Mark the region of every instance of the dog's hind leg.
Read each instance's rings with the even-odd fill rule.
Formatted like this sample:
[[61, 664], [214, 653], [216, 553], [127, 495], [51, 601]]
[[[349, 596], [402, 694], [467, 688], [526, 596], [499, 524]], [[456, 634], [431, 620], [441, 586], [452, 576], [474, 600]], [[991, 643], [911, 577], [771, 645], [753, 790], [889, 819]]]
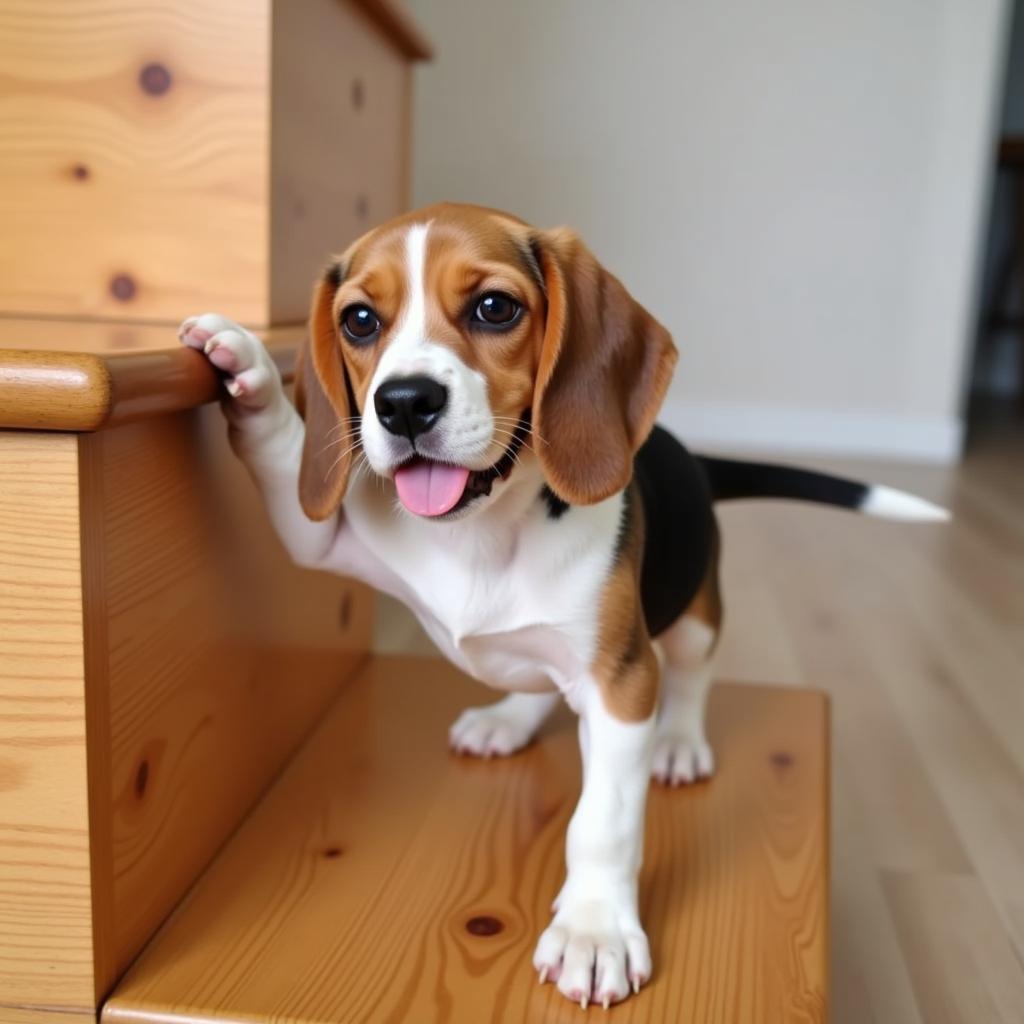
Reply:
[[662, 653], [661, 703], [655, 735], [652, 775], [655, 780], [666, 785], [677, 786], [711, 776], [714, 769], [713, 753], [705, 735], [705, 705], [712, 678], [711, 656], [717, 631], [696, 617], [685, 614], [659, 637], [656, 645]]
[[654, 780], [675, 787], [708, 777], [714, 772], [714, 757], [705, 732], [705, 707], [712, 679], [712, 657], [722, 622], [722, 607], [718, 583], [719, 543], [716, 536], [709, 568], [698, 592], [680, 617], [656, 638], [655, 643], [662, 665], [660, 710], [656, 729], [652, 773]]
[[482, 757], [510, 755], [528, 745], [542, 724], [562, 700], [561, 693], [512, 693], [494, 704], [465, 710], [451, 727], [449, 733], [449, 745], [457, 752]]

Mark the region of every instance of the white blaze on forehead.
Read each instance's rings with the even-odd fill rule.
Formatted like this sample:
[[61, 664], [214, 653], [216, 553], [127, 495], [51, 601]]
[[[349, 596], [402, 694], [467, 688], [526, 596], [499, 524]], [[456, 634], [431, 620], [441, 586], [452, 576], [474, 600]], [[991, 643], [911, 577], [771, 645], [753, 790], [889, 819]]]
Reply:
[[404, 241], [405, 259], [406, 301], [392, 339], [380, 361], [372, 383], [373, 390], [382, 382], [393, 377], [430, 372], [430, 346], [427, 339], [427, 305], [425, 275], [428, 223], [414, 225], [408, 229]]
[[409, 230], [405, 242], [405, 257], [408, 286], [408, 301], [402, 321], [396, 333], [394, 344], [401, 345], [425, 340], [426, 325], [425, 267], [427, 238], [429, 223], [413, 225]]

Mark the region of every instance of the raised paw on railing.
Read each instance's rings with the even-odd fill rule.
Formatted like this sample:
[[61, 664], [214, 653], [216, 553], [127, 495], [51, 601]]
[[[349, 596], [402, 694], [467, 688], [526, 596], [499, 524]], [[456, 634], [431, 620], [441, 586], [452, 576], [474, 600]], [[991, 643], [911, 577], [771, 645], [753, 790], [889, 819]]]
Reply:
[[263, 344], [254, 334], [232, 320], [215, 313], [209, 313], [186, 319], [179, 328], [178, 336], [182, 343], [204, 353], [211, 364], [226, 374], [225, 388], [236, 406], [250, 412], [258, 412], [268, 407], [282, 391], [280, 374]]

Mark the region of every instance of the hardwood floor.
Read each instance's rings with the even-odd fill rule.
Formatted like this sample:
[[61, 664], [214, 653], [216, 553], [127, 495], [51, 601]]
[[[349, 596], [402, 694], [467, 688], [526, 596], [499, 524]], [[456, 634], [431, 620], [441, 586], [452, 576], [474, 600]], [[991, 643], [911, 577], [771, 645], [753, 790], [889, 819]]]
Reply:
[[[833, 776], [832, 1019], [840, 1024], [1020, 1023], [1024, 1014], [1024, 430], [1003, 427], [972, 448], [956, 469], [813, 459], [790, 460], [912, 490], [952, 508], [955, 521], [943, 526], [898, 524], [803, 505], [762, 502], [722, 505], [726, 627], [716, 672], [721, 679], [820, 687], [833, 696]], [[377, 650], [430, 652], [430, 644], [405, 609], [382, 599]]]

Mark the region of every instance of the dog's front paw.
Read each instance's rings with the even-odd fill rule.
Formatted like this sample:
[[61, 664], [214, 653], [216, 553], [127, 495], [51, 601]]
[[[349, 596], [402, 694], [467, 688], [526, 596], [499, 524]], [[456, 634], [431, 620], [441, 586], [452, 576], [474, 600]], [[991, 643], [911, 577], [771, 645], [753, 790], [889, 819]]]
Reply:
[[532, 740], [537, 724], [502, 707], [503, 702], [488, 707], [470, 708], [462, 713], [449, 729], [449, 746], [457, 753], [486, 758], [497, 756], [508, 756], [527, 746]]
[[181, 325], [178, 332], [181, 342], [204, 353], [211, 364], [226, 374], [225, 387], [235, 406], [249, 412], [257, 412], [269, 407], [282, 392], [280, 374], [265, 348], [257, 337], [235, 322], [217, 314], [208, 313], [185, 320]]
[[703, 735], [695, 735], [687, 731], [677, 732], [668, 729], [658, 732], [655, 741], [651, 772], [653, 779], [660, 784], [673, 787], [689, 784], [699, 780], [708, 778], [714, 773], [714, 759], [712, 749]]
[[604, 896], [588, 899], [562, 899], [552, 922], [540, 937], [534, 955], [533, 962], [542, 983], [553, 981], [565, 996], [585, 1009], [591, 1001], [607, 1007], [623, 1000], [632, 992], [637, 993], [650, 978], [652, 969], [648, 941], [640, 925], [631, 900]]

